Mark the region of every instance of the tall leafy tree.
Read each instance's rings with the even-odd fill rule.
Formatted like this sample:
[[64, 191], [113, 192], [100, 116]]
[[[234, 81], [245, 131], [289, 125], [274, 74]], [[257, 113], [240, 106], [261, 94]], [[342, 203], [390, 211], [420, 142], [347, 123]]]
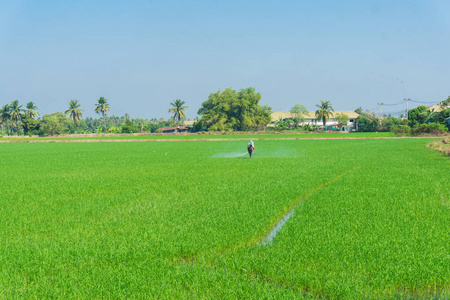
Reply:
[[353, 111], [357, 113], [358, 113], [358, 114], [366, 117], [370, 119], [374, 119], [376, 117], [375, 113], [371, 110], [366, 110], [368, 109], [364, 110], [362, 107], [358, 107], [358, 108]]
[[203, 102], [201, 107], [197, 113], [203, 117], [196, 123], [195, 130], [206, 129], [212, 131], [224, 131], [239, 130], [241, 131], [261, 128], [267, 125], [271, 119], [269, 107], [262, 107], [258, 104], [261, 99], [261, 95], [255, 91], [252, 87], [236, 91], [229, 88], [210, 94], [207, 101]]
[[171, 113], [173, 113], [173, 119], [176, 121], [180, 122], [180, 121], [185, 119], [186, 117], [184, 112], [188, 109], [188, 106], [184, 106], [185, 102], [179, 99], [175, 99], [172, 103], [169, 104], [173, 107], [169, 109], [170, 114]]
[[23, 113], [22, 105], [19, 105], [19, 101], [17, 100], [15, 100], [11, 102], [10, 107], [10, 119], [12, 124], [14, 128], [16, 133], [17, 133], [18, 128], [21, 117], [22, 111]]
[[376, 119], [376, 118], [372, 120], [365, 116], [359, 116], [357, 120], [358, 127], [358, 131], [365, 132], [374, 132], [379, 130], [379, 119]]
[[433, 122], [437, 120], [439, 115], [439, 112], [436, 112], [434, 108], [432, 109], [428, 109], [420, 114], [421, 119], [422, 117], [423, 123], [428, 123]]
[[426, 118], [427, 118], [428, 112], [427, 114], [428, 108], [424, 105], [420, 105], [408, 111], [408, 125], [411, 127], [419, 125], [424, 123]]
[[6, 124], [6, 129], [8, 129], [8, 126], [10, 118], [10, 107], [7, 103], [6, 105], [3, 105], [0, 109], [0, 119], [2, 124], [1, 125], [2, 131], [4, 131]]
[[25, 111], [28, 117], [34, 119], [36, 119], [38, 117], [39, 113], [36, 111], [39, 109], [32, 100], [26, 104], [26, 108]]
[[106, 131], [106, 122], [105, 115], [109, 112], [110, 108], [106, 98], [102, 97], [100, 97], [97, 101], [96, 107], [95, 108], [95, 112], [102, 115], [104, 122], [104, 127]]
[[67, 131], [67, 116], [61, 112], [55, 112], [55, 113], [43, 115], [42, 120], [42, 128], [45, 134], [54, 135], [64, 133]]
[[295, 123], [294, 126], [297, 127], [300, 125], [298, 124], [304, 121], [304, 116], [308, 114], [308, 111], [304, 105], [296, 104], [291, 108], [290, 112], [293, 116], [293, 119]]
[[69, 104], [68, 108], [65, 112], [65, 114], [69, 116], [69, 117], [74, 123], [74, 133], [76, 132], [77, 122], [78, 121], [82, 118], [83, 114], [83, 110], [79, 108], [81, 107], [81, 106], [76, 99], [71, 99], [68, 104]]
[[32, 131], [40, 128], [40, 122], [37, 120], [29, 117], [28, 114], [23, 114], [21, 119], [21, 123], [24, 131], [24, 134], [30, 134]]
[[335, 117], [338, 121], [338, 125], [341, 130], [343, 126], [347, 126], [348, 120], [349, 120], [349, 116], [345, 114], [341, 113], [340, 113], [335, 116]]
[[315, 106], [319, 109], [315, 112], [317, 119], [324, 121], [323, 122], [323, 126], [326, 126], [327, 119], [330, 119], [334, 110], [331, 105], [330, 101], [319, 101], [322, 102], [318, 105]]

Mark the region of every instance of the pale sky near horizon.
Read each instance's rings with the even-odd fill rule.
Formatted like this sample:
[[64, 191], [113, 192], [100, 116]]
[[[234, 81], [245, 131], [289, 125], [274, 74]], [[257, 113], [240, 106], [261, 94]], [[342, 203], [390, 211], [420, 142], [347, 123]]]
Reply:
[[[66, 109], [69, 99], [78, 99], [86, 116], [94, 116], [95, 101], [101, 96], [106, 97], [111, 107], [110, 115], [120, 116], [127, 112], [133, 118], [169, 118], [170, 101], [179, 98], [188, 104], [187, 118], [193, 118], [210, 93], [227, 88], [239, 89], [253, 86], [262, 96], [261, 104], [268, 104], [275, 111], [287, 111], [295, 104], [302, 104], [312, 111], [321, 100], [330, 101], [335, 110], [353, 110], [359, 107], [378, 111], [377, 103], [397, 103], [408, 97], [416, 101], [409, 106], [446, 99], [450, 94], [450, 1], [439, 0], [423, 1], [412, 0], [324, 1], [287, 1], [157, 0], [102, 1], [0, 0], [0, 106], [17, 99], [22, 105], [29, 101], [35, 101], [41, 115]], [[406, 108], [402, 105], [381, 107], [383, 113], [403, 112]]]

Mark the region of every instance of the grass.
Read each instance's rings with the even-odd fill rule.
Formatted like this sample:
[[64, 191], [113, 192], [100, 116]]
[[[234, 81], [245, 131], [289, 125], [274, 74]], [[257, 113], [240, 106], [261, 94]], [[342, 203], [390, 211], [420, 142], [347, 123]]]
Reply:
[[430, 147], [429, 148], [443, 153], [447, 155], [450, 155], [450, 136], [447, 136], [440, 140], [435, 141], [426, 146]]
[[[427, 139], [365, 140], [314, 140], [258, 141], [254, 159], [238, 155], [245, 153], [246, 141], [225, 141], [170, 143], [78, 143], [0, 144], [0, 175], [0, 298], [335, 298], [424, 298], [450, 295], [450, 213], [448, 203], [450, 187], [450, 160], [442, 154], [426, 148]], [[281, 216], [298, 203], [296, 211], [269, 246], [259, 246], [259, 242], [266, 232], [277, 223]]]

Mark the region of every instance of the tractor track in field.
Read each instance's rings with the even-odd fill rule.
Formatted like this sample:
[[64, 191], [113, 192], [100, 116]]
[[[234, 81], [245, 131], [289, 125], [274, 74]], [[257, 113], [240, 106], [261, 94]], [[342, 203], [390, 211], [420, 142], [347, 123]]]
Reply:
[[220, 254], [224, 254], [236, 251], [236, 250], [256, 245], [261, 246], [265, 246], [271, 243], [272, 241], [288, 220], [294, 213], [296, 208], [305, 201], [324, 188], [334, 183], [348, 174], [360, 169], [364, 165], [358, 165], [345, 171], [316, 186], [291, 202], [274, 217], [258, 234], [251, 238], [240, 243], [231, 246], [227, 248], [216, 249], [212, 250], [214, 253], [219, 252]]
[[298, 137], [288, 138], [224, 138], [209, 138], [187, 139], [75, 139], [63, 140], [59, 139], [49, 140], [13, 140], [9, 139], [3, 140], [0, 139], [0, 143], [78, 143], [101, 142], [172, 142], [203, 141], [246, 141], [250, 139], [255, 141], [274, 140], [342, 140], [375, 139], [433, 139], [443, 137], [441, 136], [422, 136], [418, 137], [328, 137], [302, 138]]
[[352, 172], [362, 167], [361, 165], [352, 168], [341, 173], [327, 181], [317, 186], [291, 203], [282, 213], [278, 215], [274, 222], [271, 223], [268, 228], [266, 228], [262, 237], [260, 235], [257, 239], [252, 239], [252, 242], [261, 245], [267, 245], [272, 241], [288, 220], [294, 213], [296, 208], [306, 200], [324, 188], [332, 184], [347, 174]]

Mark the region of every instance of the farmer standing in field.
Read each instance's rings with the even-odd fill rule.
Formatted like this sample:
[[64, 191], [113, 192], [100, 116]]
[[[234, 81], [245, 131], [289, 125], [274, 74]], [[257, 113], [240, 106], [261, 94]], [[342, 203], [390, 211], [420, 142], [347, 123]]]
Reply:
[[252, 141], [250, 141], [247, 147], [250, 158], [252, 158], [253, 152], [255, 149], [254, 142]]

